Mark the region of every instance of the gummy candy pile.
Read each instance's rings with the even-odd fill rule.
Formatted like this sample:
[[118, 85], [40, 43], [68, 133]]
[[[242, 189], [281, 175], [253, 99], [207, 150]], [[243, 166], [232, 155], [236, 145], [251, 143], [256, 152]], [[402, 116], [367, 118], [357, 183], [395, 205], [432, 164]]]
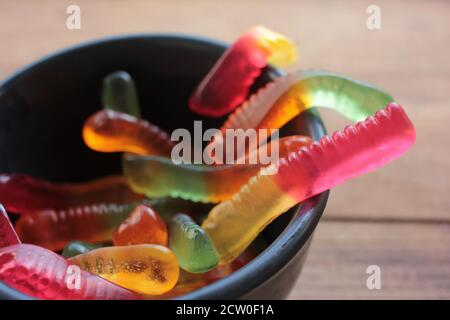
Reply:
[[104, 77], [102, 92], [103, 108], [85, 120], [81, 136], [88, 147], [99, 152], [123, 152], [122, 175], [103, 177], [84, 183], [53, 183], [19, 173], [0, 174], [0, 210], [0, 281], [26, 294], [43, 299], [158, 299], [169, 298], [201, 288], [230, 274], [251, 261], [266, 245], [258, 235], [273, 220], [297, 204], [354, 177], [374, 170], [399, 157], [409, 149], [415, 140], [415, 130], [404, 110], [389, 94], [371, 85], [332, 73], [320, 71], [300, 71], [280, 76], [248, 97], [251, 86], [267, 65], [282, 67], [296, 62], [297, 51], [291, 40], [262, 26], [257, 26], [244, 34], [225, 52], [197, 87], [186, 105], [192, 112], [205, 117], [219, 117], [229, 114], [215, 141], [220, 149], [226, 146], [228, 140], [219, 138], [229, 129], [278, 129], [305, 110], [314, 107], [329, 107], [356, 123], [314, 142], [308, 137], [299, 135], [283, 137], [277, 140], [259, 137], [258, 145], [244, 154], [246, 159], [264, 145], [276, 143], [279, 149], [279, 160], [269, 165], [222, 164], [216, 159], [210, 164], [176, 164], [170, 158], [174, 144], [164, 130], [142, 118], [136, 87], [133, 78], [125, 71], [117, 71]]

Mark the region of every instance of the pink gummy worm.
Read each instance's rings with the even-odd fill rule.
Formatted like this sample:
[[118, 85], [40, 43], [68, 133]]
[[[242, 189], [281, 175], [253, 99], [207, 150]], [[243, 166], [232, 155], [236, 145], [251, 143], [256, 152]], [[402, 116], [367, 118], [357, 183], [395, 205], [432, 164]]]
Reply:
[[71, 266], [69, 262], [55, 253], [43, 248], [27, 244], [19, 244], [0, 249], [0, 280], [11, 287], [17, 289], [23, 293], [34, 297], [43, 299], [70, 300], [79, 300], [84, 299], [95, 300], [112, 299], [110, 300], [129, 299], [139, 299], [139, 296], [132, 292], [99, 277], [82, 270], [75, 266]]
[[21, 243], [14, 229], [4, 208], [0, 203], [0, 248], [1, 248]]
[[276, 178], [278, 186], [285, 192], [299, 201], [329, 189], [349, 179], [374, 170], [399, 157], [411, 147], [416, 138], [414, 126], [401, 106], [395, 103], [389, 103], [386, 108], [377, 112], [372, 116], [363, 121], [351, 126], [347, 126], [342, 132], [337, 131], [330, 137], [326, 136], [306, 148], [303, 148], [280, 161]]
[[194, 92], [189, 101], [189, 106], [192, 111], [202, 115], [213, 117], [220, 117], [232, 111], [246, 99], [250, 87], [253, 83], [255, 78], [259, 76], [262, 68], [267, 65], [267, 58], [270, 52], [262, 50], [251, 33], [248, 33], [237, 40], [234, 45], [227, 50], [202, 81]]

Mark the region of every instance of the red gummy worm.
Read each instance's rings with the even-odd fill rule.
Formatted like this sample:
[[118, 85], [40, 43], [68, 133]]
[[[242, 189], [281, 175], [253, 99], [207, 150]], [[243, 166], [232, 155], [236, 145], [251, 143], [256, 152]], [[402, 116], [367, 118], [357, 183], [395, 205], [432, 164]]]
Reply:
[[21, 243], [14, 229], [4, 208], [0, 203], [0, 248], [1, 248], [17, 244]]
[[399, 157], [414, 144], [416, 135], [414, 126], [401, 106], [396, 103], [389, 103], [385, 108], [378, 111], [374, 115], [354, 125], [348, 126], [341, 132], [337, 131], [329, 137], [327, 136], [296, 153], [292, 153], [289, 157], [281, 160], [276, 177], [277, 185], [283, 190], [299, 201], [333, 187], [349, 179], [374, 170]]
[[189, 101], [189, 106], [192, 111], [202, 115], [213, 117], [220, 117], [232, 111], [245, 100], [254, 81], [261, 73], [262, 68], [266, 67], [269, 63], [275, 66], [284, 66], [295, 62], [297, 55], [295, 45], [286, 37], [262, 26], [256, 26], [248, 32], [242, 35], [220, 58], [198, 86], [192, 95]]
[[77, 266], [73, 266], [62, 257], [46, 249], [32, 245], [26, 244], [19, 244], [0, 249], [0, 280], [9, 286], [18, 290], [25, 294], [42, 299], [63, 300], [79, 300], [83, 299], [98, 300], [140, 299], [140, 296], [130, 291], [101, 278], [84, 271], [80, 270]]
[[104, 203], [127, 204], [142, 199], [142, 196], [136, 194], [129, 188], [127, 183], [123, 176], [110, 176], [83, 183], [54, 183], [39, 179], [23, 174], [0, 174], [0, 201], [6, 208], [10, 212], [19, 213], [23, 214], [48, 209], [66, 209], [70, 207], [79, 207], [96, 203]]

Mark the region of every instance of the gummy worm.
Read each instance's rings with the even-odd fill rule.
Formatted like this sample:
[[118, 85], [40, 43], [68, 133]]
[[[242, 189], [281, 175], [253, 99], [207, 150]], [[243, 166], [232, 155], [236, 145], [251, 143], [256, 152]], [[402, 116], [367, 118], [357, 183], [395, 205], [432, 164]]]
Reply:
[[348, 126], [341, 132], [337, 131], [330, 137], [323, 137], [320, 141], [291, 154], [287, 157], [280, 160], [277, 165], [277, 173], [273, 175], [264, 175], [264, 168], [254, 177], [231, 199], [215, 206], [210, 212], [202, 226], [212, 239], [219, 253], [222, 263], [229, 262], [239, 255], [271, 221], [287, 210], [303, 200], [333, 187], [349, 179], [374, 170], [395, 159], [402, 155], [415, 142], [415, 129], [402, 107], [394, 103], [390, 103], [386, 108], [375, 113], [375, 115], [353, 126]]
[[106, 76], [103, 81], [102, 94], [102, 100], [104, 109], [108, 109], [125, 113], [140, 118], [140, 109], [137, 92], [134, 82], [130, 74], [124, 71], [116, 71]]
[[62, 257], [46, 249], [32, 245], [26, 244], [18, 244], [0, 249], [0, 280], [9, 286], [34, 297], [42, 299], [68, 300], [91, 299], [109, 299], [113, 300], [136, 299], [140, 299], [140, 296], [101, 278], [84, 271], [71, 268], [69, 263]]
[[[262, 165], [260, 164], [248, 164], [249, 154], [245, 164], [207, 166], [205, 165], [183, 164], [178, 165], [173, 163], [170, 159], [160, 157], [124, 155], [122, 165], [124, 174], [127, 178], [131, 187], [135, 192], [142, 193], [151, 198], [164, 197], [166, 196], [177, 197], [193, 201], [210, 202], [216, 203], [228, 199], [235, 193], [253, 176], [257, 174]], [[311, 139], [304, 136], [291, 136], [282, 138], [275, 145], [279, 145], [279, 156], [283, 157], [291, 152], [311, 143]], [[271, 142], [267, 147], [268, 150], [272, 150]]]
[[11, 245], [20, 244], [21, 242], [18, 237], [15, 231], [3, 206], [0, 203], [0, 248], [6, 247]]
[[257, 26], [240, 37], [221, 57], [198, 86], [189, 100], [189, 106], [191, 110], [199, 114], [214, 117], [220, 117], [233, 110], [245, 100], [254, 81], [260, 74], [262, 69], [269, 63], [278, 67], [290, 64], [295, 62], [297, 54], [296, 49], [292, 42], [282, 35], [274, 32], [262, 26]]
[[88, 271], [123, 287], [134, 291], [143, 294], [159, 295], [169, 291], [175, 286], [179, 276], [179, 266], [176, 258], [172, 251], [166, 247], [160, 245], [148, 244], [137, 245], [106, 247], [93, 250], [83, 254], [70, 258], [69, 261], [77, 265], [82, 269]]
[[112, 237], [114, 246], [141, 244], [157, 244], [167, 246], [168, 240], [168, 233], [166, 225], [157, 212], [148, 206], [142, 204], [137, 206], [136, 206], [126, 219], [114, 230]]
[[129, 213], [134, 209], [137, 203], [120, 205], [116, 204], [96, 204], [62, 210], [56, 210], [50, 209], [37, 212], [31, 212], [20, 217], [16, 223], [16, 230], [20, 238], [24, 242], [30, 243], [44, 247], [51, 250], [62, 250], [66, 244], [75, 239], [94, 243], [110, 241], [115, 227], [128, 217]]
[[177, 257], [180, 267], [185, 270], [192, 273], [204, 273], [214, 268], [219, 263], [219, 257], [217, 252], [207, 233], [188, 216], [180, 213], [173, 217], [170, 226], [170, 235], [169, 246]]
[[102, 110], [92, 115], [85, 121], [82, 132], [84, 141], [88, 147], [94, 150], [102, 152], [128, 152], [143, 155], [170, 156], [171, 150], [174, 144], [169, 138], [168, 134], [156, 126], [146, 121], [127, 114], [111, 110]]
[[53, 183], [22, 174], [0, 174], [0, 203], [3, 203], [9, 212], [20, 213], [24, 214], [52, 208], [57, 210], [72, 207], [80, 207], [94, 203], [115, 203], [120, 204], [134, 202], [142, 199], [142, 196], [132, 192], [123, 176], [110, 176], [83, 183]]
[[239, 108], [231, 114], [221, 129], [222, 133], [229, 129], [247, 129], [252, 128], [257, 129], [278, 129], [303, 111], [312, 107], [325, 107], [333, 109], [354, 122], [363, 120], [394, 99], [383, 91], [365, 83], [332, 73], [319, 71], [300, 71], [276, 79], [253, 95]]
[[[255, 129], [258, 134], [258, 143], [263, 143], [268, 136], [261, 135], [259, 129], [278, 129], [306, 109], [317, 106], [331, 108], [353, 121], [360, 121], [371, 115], [380, 108], [393, 100], [390, 95], [365, 83], [331, 73], [318, 71], [301, 71], [274, 80], [249, 98], [241, 107], [231, 114], [220, 130], [224, 138], [226, 130], [235, 129]], [[217, 148], [225, 148], [225, 139], [213, 140]]]

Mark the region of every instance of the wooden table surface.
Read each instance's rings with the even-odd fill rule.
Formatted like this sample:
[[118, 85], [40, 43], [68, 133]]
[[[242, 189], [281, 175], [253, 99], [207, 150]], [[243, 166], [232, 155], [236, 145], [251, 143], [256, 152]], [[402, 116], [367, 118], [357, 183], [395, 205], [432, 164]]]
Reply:
[[[300, 56], [296, 67], [327, 69], [367, 81], [386, 89], [406, 108], [417, 128], [417, 143], [404, 157], [378, 171], [356, 179], [333, 190], [324, 217], [317, 230], [303, 273], [290, 296], [291, 299], [331, 298], [377, 299], [406, 298], [450, 298], [450, 188], [449, 177], [450, 167], [449, 132], [446, 126], [450, 120], [450, 1], [330, 1], [163, 1], [94, 1], [90, 0], [52, 1], [16, 1], [0, 0], [0, 79], [17, 69], [48, 53], [83, 41], [115, 34], [166, 31], [199, 34], [231, 42], [243, 31], [256, 24], [264, 24], [293, 38], [299, 46]], [[81, 6], [82, 30], [68, 30], [65, 25], [67, 17], [66, 8], [70, 3]], [[366, 286], [366, 267], [377, 264], [381, 269], [381, 290], [368, 290]], [[366, 26], [367, 8], [372, 3], [381, 8], [381, 30], [369, 30]], [[331, 111], [321, 111], [329, 131], [343, 127], [346, 122]]]

